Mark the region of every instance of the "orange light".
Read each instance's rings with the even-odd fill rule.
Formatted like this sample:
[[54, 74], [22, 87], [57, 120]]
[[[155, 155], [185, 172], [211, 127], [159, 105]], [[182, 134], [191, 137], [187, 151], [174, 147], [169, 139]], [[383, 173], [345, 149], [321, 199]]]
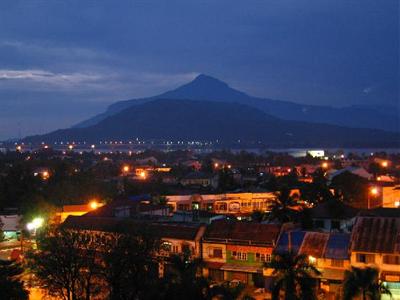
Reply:
[[230, 165], [226, 166], [229, 168], [227, 169], [231, 169], [232, 166]]
[[329, 166], [327, 162], [323, 162], [325, 163], [322, 163], [322, 168], [327, 169], [328, 167]]
[[370, 189], [370, 193], [373, 195], [378, 195], [379, 192], [377, 187], [373, 187]]
[[123, 166], [122, 170], [124, 170], [122, 171], [126, 173], [129, 172], [130, 168], [128, 165], [124, 165], [126, 166]]
[[215, 163], [214, 166], [216, 168], [218, 168], [219, 164], [217, 163]]
[[388, 161], [383, 161], [381, 164], [381, 166], [385, 168], [388, 167]]
[[74, 149], [73, 148], [73, 145], [69, 145], [68, 148], [70, 150]]
[[19, 144], [16, 148], [17, 151], [21, 151], [22, 149], [22, 148]]
[[147, 172], [143, 171], [140, 173], [140, 177], [143, 179], [147, 178], [146, 177], [146, 173]]
[[46, 180], [50, 177], [50, 175], [48, 171], [43, 171], [42, 173], [42, 177], [45, 181]]
[[90, 208], [94, 210], [98, 208], [99, 206], [98, 202], [96, 201], [91, 201], [89, 204]]

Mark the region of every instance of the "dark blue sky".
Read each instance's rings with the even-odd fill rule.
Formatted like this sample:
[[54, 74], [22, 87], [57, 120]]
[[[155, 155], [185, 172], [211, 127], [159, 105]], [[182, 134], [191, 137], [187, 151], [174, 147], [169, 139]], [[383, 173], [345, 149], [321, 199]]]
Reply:
[[354, 104], [374, 104], [399, 105], [399, 0], [324, 0], [268, 0], [226, 1], [218, 0], [72, 1], [27, 1], [5, 0], [0, 2], [0, 139], [36, 133], [40, 133], [71, 125], [103, 110], [110, 103], [117, 100], [154, 95], [189, 81], [199, 73], [212, 75], [252, 95], [298, 102], [339, 106]]

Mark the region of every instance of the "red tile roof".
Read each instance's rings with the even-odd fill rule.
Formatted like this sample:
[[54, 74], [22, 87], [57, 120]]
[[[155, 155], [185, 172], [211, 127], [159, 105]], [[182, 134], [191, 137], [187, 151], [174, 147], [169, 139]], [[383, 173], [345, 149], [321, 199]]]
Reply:
[[400, 253], [400, 218], [368, 217], [359, 217], [353, 229], [352, 238], [352, 250], [361, 252], [384, 253]]
[[280, 226], [276, 225], [245, 222], [240, 222], [224, 220], [218, 220], [211, 223], [207, 229], [203, 239], [206, 241], [212, 241], [216, 242], [240, 244], [253, 245], [274, 245], [280, 232]]

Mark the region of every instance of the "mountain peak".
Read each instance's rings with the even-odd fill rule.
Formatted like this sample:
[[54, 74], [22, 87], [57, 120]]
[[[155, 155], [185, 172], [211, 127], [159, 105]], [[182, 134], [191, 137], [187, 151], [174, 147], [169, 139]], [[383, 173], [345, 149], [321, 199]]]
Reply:
[[187, 84], [198, 84], [205, 85], [203, 84], [210, 85], [218, 85], [222, 86], [226, 88], [229, 88], [228, 84], [214, 77], [204, 74], [199, 74], [197, 77]]

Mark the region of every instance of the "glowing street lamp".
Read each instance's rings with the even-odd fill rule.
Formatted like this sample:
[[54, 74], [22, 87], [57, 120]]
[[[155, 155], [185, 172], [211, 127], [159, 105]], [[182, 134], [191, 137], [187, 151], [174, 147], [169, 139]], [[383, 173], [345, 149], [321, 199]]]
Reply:
[[146, 179], [146, 173], [147, 172], [144, 171], [140, 172], [140, 178], [144, 179], [142, 180]]
[[322, 164], [322, 168], [325, 169], [326, 169], [330, 166], [329, 165], [327, 162], [323, 162]]
[[370, 194], [374, 196], [378, 195], [379, 192], [377, 187], [372, 187], [370, 190]]
[[388, 161], [383, 161], [382, 160], [381, 165], [383, 168], [387, 168], [388, 166]]
[[128, 173], [130, 171], [130, 167], [128, 165], [124, 165], [122, 169], [122, 170], [124, 173]]
[[74, 146], [70, 144], [69, 146], [68, 144], [68, 149], [71, 150], [73, 150]]
[[219, 166], [218, 162], [217, 164], [216, 162], [214, 165], [215, 168], [218, 168]]
[[43, 218], [39, 217], [32, 219], [32, 222], [27, 223], [26, 227], [28, 230], [29, 231], [34, 231], [35, 234], [36, 232], [36, 230], [41, 227], [43, 226], [44, 220]]
[[90, 202], [89, 205], [92, 210], [94, 210], [98, 208], [99, 207], [99, 203], [96, 201], [94, 200]]

